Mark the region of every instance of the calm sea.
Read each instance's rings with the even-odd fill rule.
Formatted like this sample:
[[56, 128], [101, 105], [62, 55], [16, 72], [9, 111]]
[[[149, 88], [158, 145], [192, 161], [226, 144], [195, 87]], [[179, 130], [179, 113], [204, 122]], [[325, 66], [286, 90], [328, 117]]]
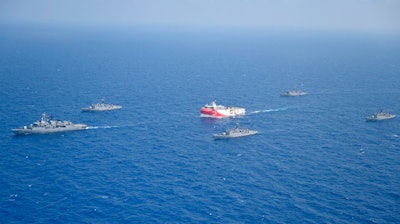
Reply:
[[[41, 27], [20, 29], [5, 27], [0, 35], [0, 222], [5, 223], [400, 223], [400, 118], [379, 122], [365, 122], [366, 117], [381, 109], [400, 116], [400, 38], [362, 35], [323, 35], [312, 33], [233, 31], [183, 31], [135, 29], [131, 30], [81, 30]], [[38, 119], [44, 111], [59, 119], [90, 125], [88, 130], [61, 134], [14, 136], [10, 129], [30, 124]], [[204, 119], [199, 116], [200, 107], [214, 99], [220, 104], [245, 107], [248, 115], [233, 119]], [[237, 124], [260, 131], [258, 135], [244, 138], [215, 141], [211, 135]], [[122, 105], [122, 110], [100, 113], [81, 113], [80, 108], [99, 102], [102, 97], [107, 102]], [[295, 86], [310, 93], [304, 97], [292, 98], [280, 97], [280, 93]]]

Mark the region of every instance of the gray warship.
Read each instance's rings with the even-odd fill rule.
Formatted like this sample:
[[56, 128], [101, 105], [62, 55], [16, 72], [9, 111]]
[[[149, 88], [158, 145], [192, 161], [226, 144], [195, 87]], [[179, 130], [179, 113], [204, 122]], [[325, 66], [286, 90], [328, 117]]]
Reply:
[[257, 134], [258, 132], [254, 130], [250, 130], [246, 128], [243, 129], [238, 127], [238, 123], [234, 128], [228, 129], [221, 133], [215, 134], [213, 135], [215, 139], [220, 139], [235, 138], [248, 136]]
[[382, 110], [379, 112], [377, 112], [370, 116], [366, 118], [366, 121], [377, 121], [391, 119], [396, 117], [396, 115], [388, 113], [389, 112], [385, 112]]
[[113, 110], [120, 109], [123, 107], [119, 105], [109, 104], [104, 103], [104, 99], [102, 99], [100, 103], [93, 104], [90, 106], [85, 108], [81, 108], [82, 111], [85, 112], [93, 112], [108, 111]]
[[13, 133], [18, 135], [39, 134], [46, 134], [62, 132], [73, 131], [83, 130], [87, 129], [87, 125], [85, 124], [73, 124], [72, 122], [68, 121], [63, 121], [55, 119], [48, 115], [44, 113], [43, 112], [41, 119], [28, 126], [26, 126], [19, 128], [12, 129]]
[[286, 97], [301, 96], [306, 95], [307, 93], [299, 89], [291, 89], [293, 90], [288, 90], [281, 94], [281, 96]]

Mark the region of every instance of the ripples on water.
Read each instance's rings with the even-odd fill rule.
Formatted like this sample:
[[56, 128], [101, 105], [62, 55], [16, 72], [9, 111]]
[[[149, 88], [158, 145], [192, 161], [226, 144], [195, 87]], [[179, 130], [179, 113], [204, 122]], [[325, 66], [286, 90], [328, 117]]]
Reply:
[[[315, 45], [306, 41], [294, 42], [296, 47], [276, 48], [266, 40], [234, 40], [235, 44], [197, 39], [174, 42], [154, 42], [136, 36], [130, 39], [83, 40], [77, 42], [61, 39], [53, 43], [17, 38], [17, 45], [2, 47], [2, 54], [11, 56], [1, 62], [0, 89], [3, 101], [0, 113], [1, 127], [0, 204], [1, 220], [6, 223], [79, 222], [198, 223], [394, 223], [400, 222], [399, 209], [399, 119], [373, 123], [366, 123], [364, 118], [384, 106], [390, 112], [399, 113], [400, 109], [398, 102], [400, 81], [398, 77], [399, 46], [373, 46], [343, 45], [332, 42], [325, 46]], [[27, 136], [13, 136], [10, 129], [33, 121], [46, 111], [58, 118], [90, 125], [86, 131], [47, 135]], [[219, 104], [245, 106], [249, 115], [234, 119], [203, 119], [199, 117], [199, 107], [216, 98]], [[242, 126], [258, 130], [259, 134], [246, 138], [214, 141], [212, 135], [238, 123]], [[104, 97], [109, 102], [125, 106], [121, 110], [102, 113], [81, 113], [79, 109]], [[279, 97], [282, 91], [292, 88], [301, 83], [310, 95], [292, 98]], [[295, 40], [283, 39], [281, 43], [291, 43]]]

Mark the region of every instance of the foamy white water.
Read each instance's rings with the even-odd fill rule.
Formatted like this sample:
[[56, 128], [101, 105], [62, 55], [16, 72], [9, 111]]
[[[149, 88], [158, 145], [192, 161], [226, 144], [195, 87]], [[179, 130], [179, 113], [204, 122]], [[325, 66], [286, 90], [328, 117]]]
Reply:
[[283, 111], [288, 109], [287, 107], [283, 107], [283, 108], [272, 109], [258, 110], [250, 112], [249, 114], [265, 113], [272, 112]]

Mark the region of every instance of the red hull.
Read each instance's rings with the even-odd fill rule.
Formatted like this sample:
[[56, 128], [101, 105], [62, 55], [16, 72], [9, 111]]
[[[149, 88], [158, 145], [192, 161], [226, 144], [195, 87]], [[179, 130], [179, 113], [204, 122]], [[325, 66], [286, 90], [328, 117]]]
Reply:
[[216, 110], [209, 108], [201, 108], [201, 114], [207, 115], [213, 117], [223, 117], [226, 116], [220, 113]]

